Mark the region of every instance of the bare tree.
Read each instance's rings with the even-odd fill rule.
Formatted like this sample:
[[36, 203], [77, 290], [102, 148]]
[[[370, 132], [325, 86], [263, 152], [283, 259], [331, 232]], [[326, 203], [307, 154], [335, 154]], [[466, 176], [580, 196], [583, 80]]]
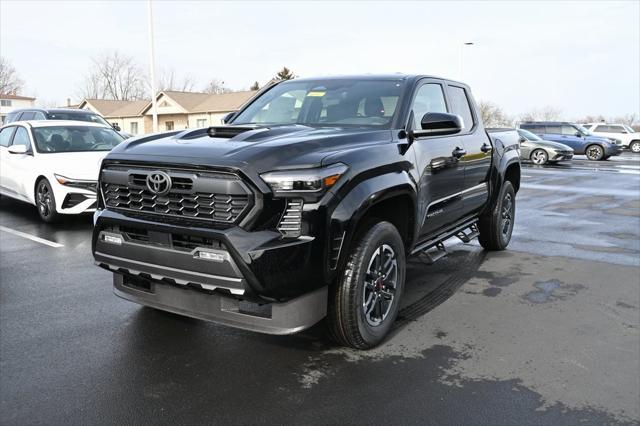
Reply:
[[560, 120], [562, 115], [562, 111], [554, 107], [550, 106], [546, 106], [538, 109], [534, 109], [522, 115], [521, 118], [522, 121], [547, 121]]
[[275, 79], [280, 80], [290, 80], [295, 78], [295, 76], [291, 70], [286, 67], [283, 67], [283, 69], [279, 71], [276, 75]]
[[256, 91], [260, 89], [260, 87], [258, 81], [256, 81], [250, 86], [249, 90], [251, 90]]
[[0, 57], [0, 93], [7, 94], [14, 94], [18, 93], [22, 90], [24, 86], [24, 82], [20, 79], [15, 69], [9, 60], [3, 57]]
[[631, 126], [638, 123], [638, 117], [636, 114], [630, 113], [632, 114], [626, 114], [611, 119], [611, 122], [616, 123], [622, 123]]
[[174, 70], [166, 71], [164, 69], [160, 76], [157, 87], [158, 87], [158, 91], [178, 91], [189, 92], [194, 90], [195, 84], [194, 80], [190, 75], [186, 75], [181, 78], [177, 77]]
[[93, 65], [85, 77], [84, 85], [80, 90], [81, 97], [86, 98], [111, 99], [114, 100], [135, 100], [144, 99], [148, 93], [146, 81], [144, 74], [140, 66], [135, 62], [134, 58], [115, 52], [112, 53], [102, 55], [92, 59]]
[[479, 101], [478, 107], [483, 122], [486, 127], [506, 127], [512, 125], [512, 119], [507, 116], [502, 109], [497, 105], [491, 102], [487, 101]]
[[606, 120], [604, 116], [600, 114], [598, 115], [587, 115], [579, 119], [576, 119], [575, 122], [580, 123], [590, 123], [605, 122]]
[[205, 86], [204, 91], [205, 93], [216, 94], [220, 94], [233, 92], [233, 90], [225, 86], [225, 82], [221, 80], [217, 79], [213, 79]]

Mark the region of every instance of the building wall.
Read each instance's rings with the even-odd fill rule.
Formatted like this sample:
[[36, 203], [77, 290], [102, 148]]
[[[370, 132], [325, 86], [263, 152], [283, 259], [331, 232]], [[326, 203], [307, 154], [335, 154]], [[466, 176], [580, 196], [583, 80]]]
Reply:
[[[131, 117], [104, 117], [108, 122], [118, 124], [123, 132], [129, 133], [133, 135], [140, 135], [146, 133], [145, 122], [145, 118], [142, 116], [135, 116]], [[137, 131], [133, 131], [132, 123], [137, 123]]]
[[202, 113], [197, 113], [189, 114], [188, 117], [189, 128], [195, 128], [213, 126], [218, 126], [222, 124], [222, 118], [228, 113], [209, 113], [206, 112]]

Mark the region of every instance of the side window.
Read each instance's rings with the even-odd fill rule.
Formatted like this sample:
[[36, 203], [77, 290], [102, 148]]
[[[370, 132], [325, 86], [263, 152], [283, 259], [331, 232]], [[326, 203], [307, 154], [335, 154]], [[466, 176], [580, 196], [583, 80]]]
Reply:
[[46, 119], [45, 115], [41, 112], [40, 111], [36, 111], [35, 113], [34, 111], [34, 120], [46, 120]]
[[29, 120], [33, 120], [35, 115], [36, 114], [32, 111], [24, 111], [20, 117], [21, 122], [22, 121]]
[[474, 122], [468, 98], [464, 88], [453, 86], [449, 86], [449, 90], [452, 112], [462, 117], [463, 123], [463, 129], [468, 130], [474, 126]]
[[15, 126], [10, 126], [12, 127], [7, 127], [1, 130], [0, 133], [0, 146], [7, 147], [9, 146], [11, 139], [11, 137], [15, 129]]
[[447, 109], [443, 90], [441, 85], [436, 83], [427, 83], [420, 87], [417, 92], [412, 106], [412, 110], [414, 114], [413, 127], [412, 125], [413, 130], [420, 130], [422, 117], [429, 112], [441, 112], [446, 113]]
[[610, 132], [615, 133], [621, 134], [626, 133], [625, 129], [621, 126], [617, 126], [613, 125], [615, 126], [609, 126], [610, 130]]
[[575, 127], [568, 125], [563, 125], [562, 128], [562, 135], [569, 136], [575, 136], [578, 131]]
[[27, 150], [29, 150], [31, 145], [30, 142], [27, 130], [23, 127], [17, 127], [16, 131], [14, 136], [12, 145], [23, 145], [27, 147]]
[[[544, 127], [545, 131], [544, 133], [547, 134], [562, 134], [562, 127], [558, 125], [548, 125]], [[575, 130], [574, 129], [572, 134], [575, 134]]]

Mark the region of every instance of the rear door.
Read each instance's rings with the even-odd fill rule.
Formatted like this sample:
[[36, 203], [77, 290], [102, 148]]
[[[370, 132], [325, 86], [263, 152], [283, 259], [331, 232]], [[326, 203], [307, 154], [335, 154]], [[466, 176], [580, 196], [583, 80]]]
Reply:
[[[454, 155], [455, 148], [462, 148], [458, 135], [453, 136], [433, 136], [416, 138], [412, 146], [416, 157], [416, 165], [420, 176], [418, 185], [419, 215], [421, 220], [420, 239], [424, 240], [431, 233], [459, 219], [462, 208], [461, 192], [464, 184], [464, 170], [460, 165], [459, 159]], [[432, 79], [425, 79], [420, 81], [418, 86], [414, 92], [411, 108], [413, 118], [408, 125], [413, 130], [419, 129], [422, 118], [427, 112], [452, 112], [446, 102], [444, 81]]]
[[452, 112], [460, 116], [463, 122], [463, 130], [457, 135], [466, 153], [460, 157], [459, 167], [464, 168], [464, 184], [462, 189], [463, 207], [463, 215], [470, 214], [484, 207], [488, 199], [488, 175], [490, 170], [492, 155], [492, 149], [489, 138], [481, 125], [473, 107], [474, 103], [468, 88], [461, 85], [448, 84], [447, 93]]

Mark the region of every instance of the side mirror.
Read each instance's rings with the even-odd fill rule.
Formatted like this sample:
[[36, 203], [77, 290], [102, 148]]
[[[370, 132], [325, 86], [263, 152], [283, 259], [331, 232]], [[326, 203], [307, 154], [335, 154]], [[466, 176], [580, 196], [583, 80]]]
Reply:
[[121, 129], [119, 125], [120, 124], [114, 123], [112, 123], [112, 128], [113, 126], [114, 130], [119, 131], [121, 131]]
[[580, 132], [576, 132], [575, 135], [575, 136], [580, 137], [582, 137], [582, 134]]
[[450, 135], [458, 133], [462, 130], [463, 126], [462, 120], [458, 115], [446, 113], [431, 112], [426, 114], [422, 117], [421, 124], [421, 130], [414, 131], [414, 135], [418, 137], [421, 136], [435, 136]]
[[26, 154], [28, 151], [27, 146], [23, 145], [12, 145], [8, 147], [8, 152], [12, 154]]
[[520, 137], [519, 142], [522, 143], [527, 142], [527, 139], [523, 137]]
[[227, 114], [226, 114], [222, 119], [223, 124], [226, 124], [232, 120], [236, 114], [236, 112], [231, 112]]

